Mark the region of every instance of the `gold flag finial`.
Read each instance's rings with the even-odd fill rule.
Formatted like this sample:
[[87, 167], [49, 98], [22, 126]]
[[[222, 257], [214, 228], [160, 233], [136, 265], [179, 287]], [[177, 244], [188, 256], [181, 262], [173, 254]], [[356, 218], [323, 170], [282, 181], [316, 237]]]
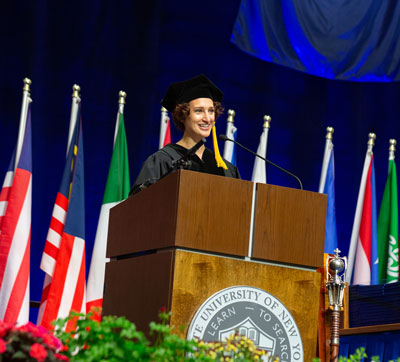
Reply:
[[75, 98], [79, 98], [80, 96], [80, 86], [76, 84], [74, 84], [72, 88], [73, 90], [73, 92], [72, 97]]
[[268, 115], [264, 115], [263, 119], [264, 119], [263, 129], [264, 128], [270, 128], [270, 123], [272, 120], [272, 118]]
[[376, 137], [375, 133], [369, 133], [368, 138], [369, 136], [368, 145], [374, 146], [375, 141]]
[[121, 90], [119, 93], [119, 104], [124, 104], [126, 103], [125, 100], [127, 96], [127, 93]]
[[333, 138], [334, 128], [332, 127], [327, 127], [326, 132], [327, 130], [326, 139], [332, 140]]
[[394, 152], [396, 151], [396, 147], [397, 141], [394, 139], [390, 139], [389, 141], [390, 145], [389, 147], [389, 151]]
[[168, 110], [166, 108], [162, 106], [161, 108], [161, 112], [168, 112]]
[[30, 92], [30, 86], [32, 83], [32, 81], [28, 78], [24, 78], [23, 82], [24, 82], [23, 90], [26, 91]]
[[231, 109], [228, 110], [228, 115], [227, 122], [234, 123], [235, 111]]

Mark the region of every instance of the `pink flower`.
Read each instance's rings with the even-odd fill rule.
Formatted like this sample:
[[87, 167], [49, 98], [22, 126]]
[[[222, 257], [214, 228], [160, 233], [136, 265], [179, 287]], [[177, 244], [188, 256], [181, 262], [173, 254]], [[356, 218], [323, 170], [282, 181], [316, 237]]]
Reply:
[[43, 332], [42, 331], [42, 330], [37, 327], [37, 326], [30, 322], [28, 322], [28, 323], [18, 328], [21, 331], [25, 332], [30, 333], [35, 337], [42, 337]]
[[47, 357], [47, 352], [43, 346], [38, 343], [35, 343], [31, 346], [29, 354], [32, 358], [34, 358], [39, 362], [44, 362]]
[[69, 358], [67, 356], [60, 354], [55, 354], [55, 356], [58, 360], [63, 361], [69, 361]]
[[2, 321], [0, 319], [0, 338], [3, 338], [6, 334], [7, 332], [13, 328], [13, 325]]
[[4, 340], [0, 338], [0, 354], [3, 354], [6, 350], [6, 344]]
[[55, 337], [49, 334], [43, 334], [42, 337], [44, 343], [51, 348], [55, 349], [59, 349], [61, 346], [61, 342]]

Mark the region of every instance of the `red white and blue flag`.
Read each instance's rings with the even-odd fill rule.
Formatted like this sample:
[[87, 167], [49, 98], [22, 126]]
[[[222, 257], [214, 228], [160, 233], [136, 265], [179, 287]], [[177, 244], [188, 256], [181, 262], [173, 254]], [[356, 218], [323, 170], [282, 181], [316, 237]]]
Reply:
[[[41, 267], [46, 273], [45, 282], [42, 295], [41, 304], [38, 320], [39, 324], [49, 329], [53, 328], [51, 324], [54, 320], [68, 316], [71, 311], [85, 312], [85, 225], [84, 202], [84, 162], [82, 132], [81, 120], [78, 113], [78, 120], [75, 125], [74, 132], [69, 149], [60, 189], [57, 195], [47, 238], [42, 258]], [[67, 330], [72, 330], [73, 324], [67, 324]]]
[[8, 203], [9, 192], [10, 192], [14, 176], [15, 156], [15, 151], [14, 151], [8, 168], [3, 183], [2, 188], [0, 192], [0, 233], [1, 235], [1, 230], [2, 222]]
[[167, 144], [171, 143], [170, 119], [168, 115], [168, 111], [163, 107], [162, 106], [161, 113], [160, 136], [159, 141], [159, 149], [163, 148]]
[[352, 284], [368, 285], [377, 283], [378, 279], [378, 266], [377, 262], [378, 256], [377, 230], [376, 195], [374, 162], [372, 150], [372, 145], [369, 145], [364, 165], [360, 186], [349, 251], [348, 258], [348, 272], [346, 276], [346, 281]]
[[0, 259], [0, 319], [6, 322], [22, 324], [27, 323], [29, 319], [29, 279], [30, 257], [31, 212], [32, 194], [32, 159], [30, 107], [28, 103], [27, 116], [22, 145], [15, 172], [13, 172], [15, 151], [11, 161], [0, 196], [1, 208]]

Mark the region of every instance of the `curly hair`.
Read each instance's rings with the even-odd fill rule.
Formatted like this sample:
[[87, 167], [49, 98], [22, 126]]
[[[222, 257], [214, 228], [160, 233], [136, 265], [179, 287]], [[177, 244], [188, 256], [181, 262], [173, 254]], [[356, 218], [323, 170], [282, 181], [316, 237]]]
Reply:
[[[190, 112], [190, 106], [188, 102], [178, 104], [175, 108], [172, 113], [172, 117], [174, 124], [179, 130], [184, 131], [185, 127], [184, 128], [184, 123]], [[215, 114], [215, 122], [219, 116], [223, 113], [224, 109], [220, 102], [214, 102]]]

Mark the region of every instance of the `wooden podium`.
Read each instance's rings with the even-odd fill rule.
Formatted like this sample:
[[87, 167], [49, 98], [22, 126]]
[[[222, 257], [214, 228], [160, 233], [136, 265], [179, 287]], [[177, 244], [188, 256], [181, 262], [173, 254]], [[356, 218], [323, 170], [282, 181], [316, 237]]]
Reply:
[[326, 208], [326, 195], [257, 183], [255, 191], [252, 182], [187, 171], [177, 171], [111, 209], [110, 216], [107, 255], [112, 260], [107, 264], [103, 305], [103, 315], [124, 315], [135, 323], [139, 329], [147, 331], [149, 322], [156, 319], [160, 308], [165, 307], [172, 312], [171, 324], [178, 327], [182, 325], [186, 328], [179, 333], [186, 335], [187, 329], [199, 307], [212, 295], [225, 288], [236, 286], [249, 286], [261, 289], [271, 294], [284, 304], [295, 320], [301, 335], [304, 351], [304, 360], [309, 361], [316, 353], [319, 296], [321, 276], [315, 269], [322, 267]]

